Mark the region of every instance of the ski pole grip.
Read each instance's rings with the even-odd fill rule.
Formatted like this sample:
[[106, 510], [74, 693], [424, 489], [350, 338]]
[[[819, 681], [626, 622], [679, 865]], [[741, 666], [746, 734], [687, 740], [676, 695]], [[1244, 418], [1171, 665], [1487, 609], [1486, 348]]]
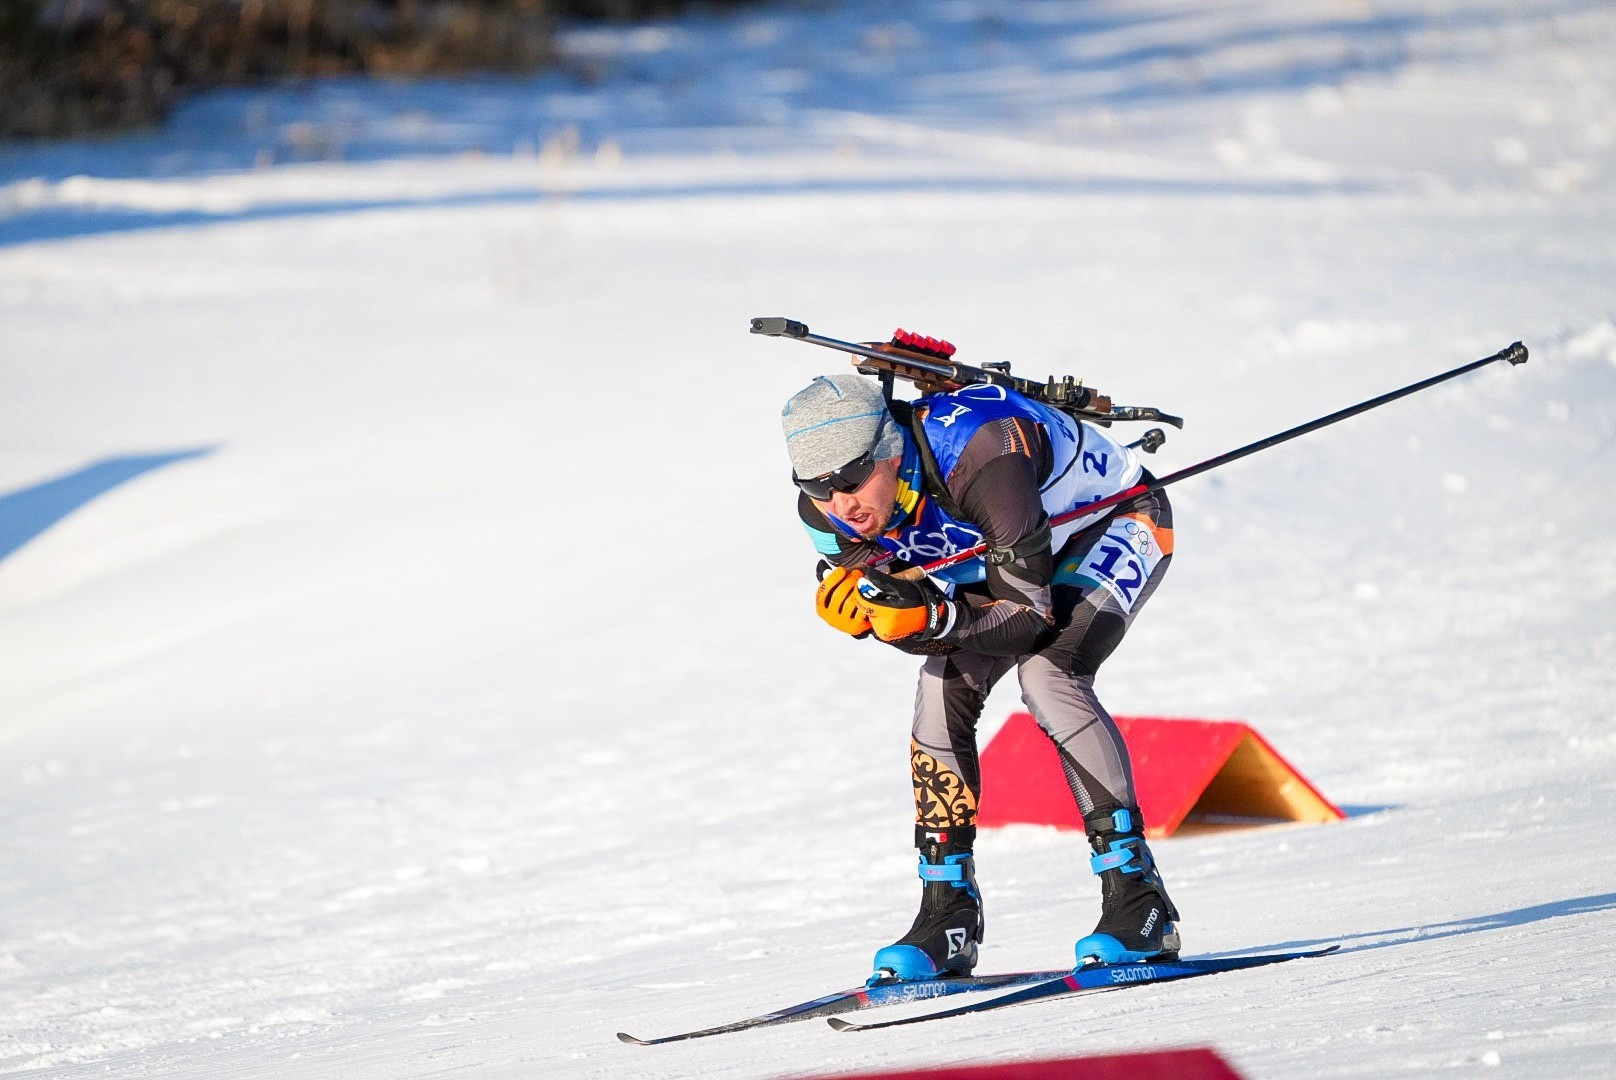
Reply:
[[1513, 365], [1525, 364], [1529, 355], [1528, 350], [1521, 341], [1517, 341], [1495, 355], [1493, 359], [1502, 359]]
[[804, 323], [781, 317], [756, 317], [751, 320], [750, 333], [768, 336], [783, 336], [795, 338], [805, 338], [810, 330]]

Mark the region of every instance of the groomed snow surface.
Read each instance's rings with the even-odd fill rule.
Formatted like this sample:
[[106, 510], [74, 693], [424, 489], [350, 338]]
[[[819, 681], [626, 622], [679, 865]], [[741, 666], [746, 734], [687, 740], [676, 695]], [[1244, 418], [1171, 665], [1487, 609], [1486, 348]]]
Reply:
[[[773, 5], [643, 27], [573, 32], [568, 70], [536, 80], [399, 85], [350, 81], [204, 96], [157, 133], [0, 150], [0, 518], [0, 906], [0, 1073], [32, 1077], [779, 1077], [1210, 1045], [1253, 1079], [1450, 1075], [1609, 1077], [1616, 1029], [1608, 943], [1616, 930], [1616, 605], [1616, 9], [1593, 2], [897, 0]], [[1152, 464], [1159, 474], [1524, 340], [1532, 353], [1175, 487], [1178, 554], [1169, 577], [1099, 681], [1114, 712], [1246, 719], [1351, 815], [1345, 823], [1176, 837], [1157, 844], [1191, 955], [1341, 942], [1331, 959], [856, 1036], [814, 1022], [646, 1050], [613, 1039], [702, 1026], [853, 985], [915, 910], [906, 750], [914, 661], [828, 632], [810, 613], [812, 553], [795, 519], [776, 417], [784, 398], [843, 357], [746, 333], [751, 315], [787, 315], [844, 339], [917, 328], [1030, 375], [1063, 374], [1189, 417]], [[984, 834], [977, 854], [990, 917], [983, 970], [1059, 966], [1099, 910], [1079, 836], [1018, 826]], [[988, 703], [984, 739], [1019, 705], [1012, 679]]]

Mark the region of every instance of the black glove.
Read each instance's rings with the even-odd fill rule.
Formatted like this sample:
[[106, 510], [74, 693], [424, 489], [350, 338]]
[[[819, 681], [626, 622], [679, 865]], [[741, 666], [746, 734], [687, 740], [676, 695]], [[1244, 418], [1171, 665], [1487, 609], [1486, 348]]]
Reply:
[[951, 629], [955, 619], [954, 603], [927, 579], [912, 581], [902, 580], [875, 569], [865, 569], [857, 590], [875, 636], [888, 643], [908, 640], [929, 641], [941, 636]]

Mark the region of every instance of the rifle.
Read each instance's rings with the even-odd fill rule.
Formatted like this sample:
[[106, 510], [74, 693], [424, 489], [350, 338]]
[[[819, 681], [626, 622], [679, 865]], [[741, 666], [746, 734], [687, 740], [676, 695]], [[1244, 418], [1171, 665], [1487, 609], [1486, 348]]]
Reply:
[[1111, 399], [1070, 376], [1040, 382], [1011, 375], [1009, 362], [995, 362], [976, 367], [953, 360], [954, 344], [899, 329], [890, 342], [852, 343], [811, 333], [805, 323], [780, 317], [760, 317], [751, 319], [751, 333], [775, 337], [788, 337], [854, 355], [856, 371], [879, 378], [885, 395], [890, 402], [895, 379], [901, 378], [914, 384], [922, 394], [942, 393], [973, 385], [995, 385], [1005, 387], [1087, 422], [1108, 426], [1115, 421], [1160, 421], [1182, 429], [1184, 420], [1151, 407], [1115, 405]]
[[[953, 345], [899, 331], [892, 344], [857, 345], [811, 334], [805, 324], [782, 318], [753, 318], [751, 333], [791, 337], [853, 354], [867, 361], [856, 366], [861, 373], [880, 375], [889, 399], [893, 377], [908, 378], [927, 393], [981, 383], [1005, 386], [1091, 422], [1105, 423], [1109, 420], [1158, 419], [1182, 428], [1182, 420], [1151, 408], [1117, 407], [1069, 377], [1042, 384], [1009, 376], [1007, 363], [975, 368], [952, 361]], [[1529, 351], [1519, 340], [1493, 354], [1364, 401], [1221, 454], [1160, 478], [1153, 478], [1106, 497], [1051, 516], [1051, 525], [1063, 524], [1211, 470], [1501, 360], [1515, 367], [1528, 361]], [[985, 554], [989, 546], [985, 543], [904, 571], [897, 576], [914, 579]], [[1152, 428], [1136, 445], [1150, 453], [1160, 446], [1165, 433]]]

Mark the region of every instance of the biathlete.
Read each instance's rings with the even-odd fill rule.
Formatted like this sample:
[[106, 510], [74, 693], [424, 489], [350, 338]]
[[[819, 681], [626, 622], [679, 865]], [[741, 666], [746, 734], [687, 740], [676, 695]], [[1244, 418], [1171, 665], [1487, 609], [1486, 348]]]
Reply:
[[[1096, 674], [1160, 583], [1173, 551], [1172, 515], [1166, 496], [1157, 490], [1052, 529], [1050, 517], [1129, 488], [1146, 476], [1137, 455], [1101, 428], [998, 385], [976, 385], [907, 402], [890, 400], [874, 380], [850, 374], [819, 377], [787, 402], [781, 417], [802, 521], [822, 559], [815, 608], [827, 624], [858, 639], [871, 637], [922, 657], [909, 751], [922, 891], [919, 911], [906, 935], [875, 953], [873, 979], [927, 979], [972, 971], [985, 928], [973, 854], [980, 783], [976, 726], [991, 687], [1015, 667], [1025, 704], [1056, 746], [1093, 851], [1091, 866], [1100, 879], [1102, 912], [1095, 930], [1076, 943], [1077, 961], [1115, 963], [1177, 958], [1178, 916], [1147, 846], [1126, 744], [1093, 688]], [[911, 582], [892, 575], [985, 541], [988, 554]]]

